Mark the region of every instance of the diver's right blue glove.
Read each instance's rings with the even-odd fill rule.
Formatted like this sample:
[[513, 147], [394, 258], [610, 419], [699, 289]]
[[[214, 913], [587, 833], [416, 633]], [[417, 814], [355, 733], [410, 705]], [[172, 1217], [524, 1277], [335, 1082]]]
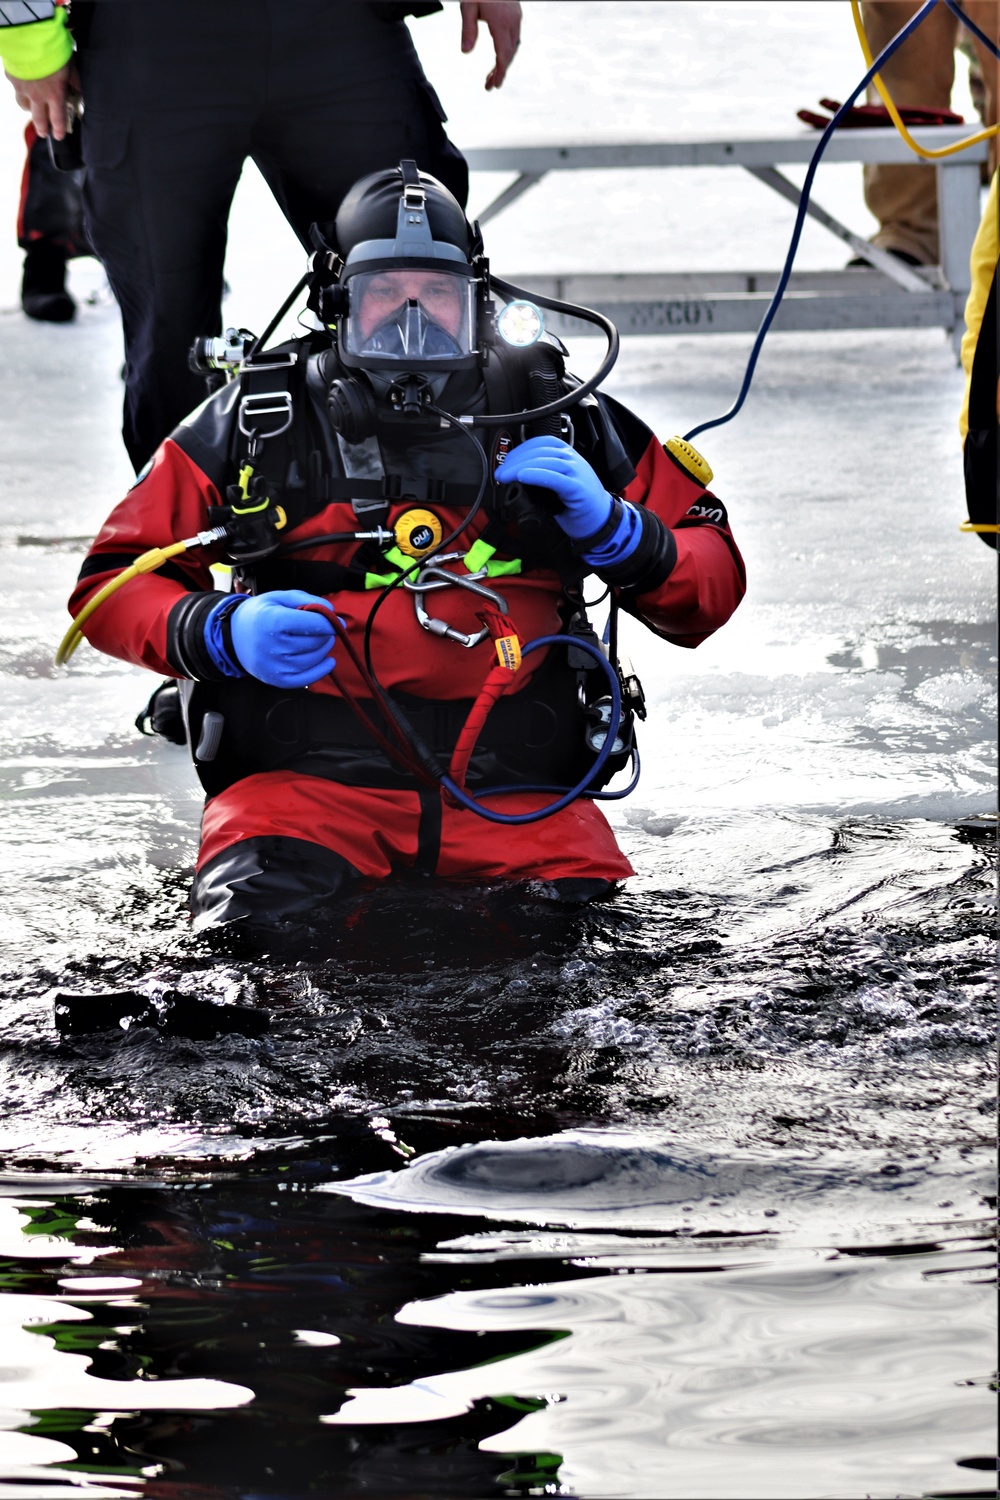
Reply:
[[203, 621], [205, 647], [215, 666], [226, 676], [250, 675], [267, 684], [279, 688], [303, 688], [328, 674], [336, 664], [330, 653], [336, 632], [326, 616], [302, 607], [317, 603], [317, 596], [295, 589], [275, 591], [258, 596], [227, 596], [212, 608]]

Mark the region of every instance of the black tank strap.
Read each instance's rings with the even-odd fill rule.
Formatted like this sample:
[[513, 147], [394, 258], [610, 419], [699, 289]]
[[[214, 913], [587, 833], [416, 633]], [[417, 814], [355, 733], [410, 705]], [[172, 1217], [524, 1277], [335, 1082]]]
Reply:
[[255, 591], [260, 593], [289, 589], [300, 589], [319, 595], [327, 595], [346, 590], [364, 590], [364, 573], [351, 567], [328, 562], [286, 558], [276, 555], [253, 564]]
[[[998, 345], [998, 267], [995, 271], [976, 344], [969, 387], [968, 429], [963, 452], [967, 508], [970, 521], [982, 525], [997, 525], [1000, 521], [1000, 461], [998, 455], [997, 393], [1000, 376], [1000, 349]], [[998, 533], [980, 532], [980, 540], [992, 548], [997, 549]]]
[[471, 504], [479, 493], [477, 485], [438, 480], [424, 476], [388, 475], [381, 479], [341, 478], [323, 474], [318, 476], [310, 487], [316, 501], [316, 510], [330, 502], [374, 501], [383, 500], [390, 504], [406, 503], [452, 505], [458, 507]]
[[1000, 269], [999, 262], [994, 273], [976, 344], [970, 380], [968, 419], [970, 428], [982, 429], [997, 425], [997, 380], [1000, 369], [998, 359], [997, 296], [998, 273]]

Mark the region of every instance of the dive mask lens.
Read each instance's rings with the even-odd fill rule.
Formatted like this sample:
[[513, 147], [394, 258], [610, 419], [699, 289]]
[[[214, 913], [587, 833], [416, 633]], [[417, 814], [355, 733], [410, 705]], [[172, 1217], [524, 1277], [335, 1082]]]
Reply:
[[475, 353], [475, 284], [468, 277], [452, 273], [414, 269], [392, 269], [355, 274], [350, 280], [350, 314], [347, 321], [345, 348], [349, 354], [408, 365], [432, 364], [438, 360], [454, 361]]

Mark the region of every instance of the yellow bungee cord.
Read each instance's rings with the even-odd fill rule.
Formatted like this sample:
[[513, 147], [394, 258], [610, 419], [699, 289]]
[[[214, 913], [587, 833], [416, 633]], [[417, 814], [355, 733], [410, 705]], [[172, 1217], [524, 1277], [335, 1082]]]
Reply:
[[154, 548], [143, 554], [100, 589], [74, 618], [59, 646], [55, 656], [55, 664], [60, 666], [66, 663], [83, 639], [82, 627], [102, 603], [135, 577], [156, 571], [172, 558], [196, 546], [207, 546], [226, 539], [226, 530], [223, 526], [199, 532], [196, 536], [159, 548]]
[[[985, 129], [950, 145], [935, 149], [924, 148], [914, 139], [900, 115], [880, 76], [877, 72], [872, 80], [897, 130], [909, 147], [918, 155], [929, 160], [941, 159], [958, 153], [974, 144], [991, 138], [1000, 132], [1000, 124]], [[851, 0], [852, 17], [867, 67], [871, 67], [874, 61], [868, 42], [861, 16], [859, 0]]]

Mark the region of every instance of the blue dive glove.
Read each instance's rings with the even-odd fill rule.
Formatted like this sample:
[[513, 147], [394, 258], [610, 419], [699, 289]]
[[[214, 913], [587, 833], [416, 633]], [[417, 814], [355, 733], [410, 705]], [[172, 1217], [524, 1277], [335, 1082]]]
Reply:
[[602, 530], [611, 516], [614, 501], [589, 463], [568, 444], [559, 438], [544, 436], [528, 439], [510, 452], [493, 477], [500, 483], [518, 481], [550, 490], [559, 498], [563, 507], [556, 515], [557, 522], [567, 535], [577, 541], [588, 538]]
[[546, 436], [529, 439], [510, 452], [493, 477], [500, 483], [520, 482], [550, 490], [563, 504], [555, 516], [556, 523], [576, 543], [586, 563], [598, 568], [616, 565], [629, 557], [639, 544], [641, 527], [637, 512], [630, 503], [617, 500], [607, 491], [589, 462], [560, 438]]
[[269, 685], [281, 688], [302, 688], [330, 673], [336, 663], [330, 653], [336, 632], [329, 620], [317, 612], [304, 610], [302, 606], [317, 603], [317, 597], [302, 590], [280, 590], [257, 596], [228, 596], [213, 607], [204, 620], [204, 644], [214, 666], [226, 676], [250, 675]]

